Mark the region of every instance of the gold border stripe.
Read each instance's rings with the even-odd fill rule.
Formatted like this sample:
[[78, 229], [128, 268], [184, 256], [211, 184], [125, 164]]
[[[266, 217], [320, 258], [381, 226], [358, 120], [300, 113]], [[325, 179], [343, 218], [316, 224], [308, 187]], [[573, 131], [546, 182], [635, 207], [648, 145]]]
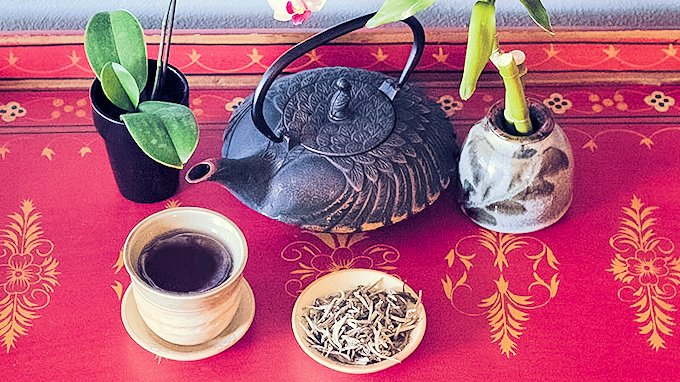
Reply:
[[[589, 72], [567, 73], [561, 72], [555, 73], [543, 72], [541, 73], [531, 73], [525, 79], [525, 83], [529, 86], [546, 86], [550, 87], [571, 86], [576, 82], [581, 85], [635, 84], [652, 86], [673, 85], [680, 85], [680, 72]], [[92, 83], [92, 79], [0, 79], [0, 91], [45, 90], [77, 90], [88, 89]], [[227, 75], [221, 76], [187, 75], [191, 89], [253, 89], [258, 83], [262, 75]], [[433, 88], [457, 88], [461, 73], [455, 72], [441, 74], [435, 73], [413, 73], [412, 82], [417, 83], [422, 87]], [[501, 82], [495, 73], [483, 73], [477, 86], [480, 88], [501, 86]]]
[[[678, 30], [627, 30], [623, 31], [601, 30], [592, 30], [556, 29], [556, 36], [551, 36], [536, 28], [530, 29], [506, 29], [499, 32], [499, 39], [507, 43], [528, 42], [578, 42], [631, 43], [638, 42], [675, 43]], [[309, 29], [246, 29], [236, 30], [193, 31], [189, 30], [178, 31], [173, 37], [173, 42], [183, 44], [223, 45], [264, 44], [294, 44], [318, 31]], [[0, 45], [42, 45], [65, 44], [83, 44], [82, 31], [29, 31], [20, 33], [14, 32], [0, 32]], [[400, 28], [382, 28], [377, 30], [362, 30], [335, 40], [344, 43], [411, 43], [411, 33]], [[465, 43], [467, 38], [467, 30], [460, 28], [433, 28], [427, 30], [428, 43]], [[158, 32], [152, 30], [147, 37], [149, 43], [159, 43]]]

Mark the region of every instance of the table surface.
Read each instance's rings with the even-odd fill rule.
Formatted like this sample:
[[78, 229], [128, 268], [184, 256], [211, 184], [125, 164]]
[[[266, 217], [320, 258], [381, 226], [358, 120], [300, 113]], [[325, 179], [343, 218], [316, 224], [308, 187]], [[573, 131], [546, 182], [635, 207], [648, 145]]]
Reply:
[[[42, 123], [86, 126], [91, 116], [85, 91], [39, 93], [11, 92], [0, 94], [0, 105], [15, 102], [28, 113], [0, 121], [0, 174], [0, 366], [4, 381], [53, 380], [332, 380], [495, 380], [677, 380], [680, 370], [680, 337], [676, 333], [679, 314], [680, 254], [673, 244], [680, 241], [680, 162], [678, 105], [661, 106], [648, 102], [655, 91], [670, 99], [680, 94], [676, 88], [628, 87], [576, 88], [557, 94], [570, 105], [558, 118], [572, 142], [575, 161], [574, 201], [567, 215], [552, 227], [526, 235], [504, 235], [480, 229], [461, 213], [450, 190], [436, 204], [404, 222], [372, 232], [349, 235], [311, 233], [273, 221], [248, 209], [217, 184], [182, 185], [177, 195], [164, 202], [147, 205], [131, 203], [117, 193], [102, 140], [89, 127], [78, 132], [32, 129], [12, 134], [12, 126], [32, 120]], [[142, 349], [127, 335], [120, 318], [120, 298], [129, 282], [119, 254], [129, 229], [150, 213], [179, 206], [196, 206], [214, 209], [235, 221], [245, 232], [251, 255], [244, 274], [254, 291], [257, 305], [253, 326], [235, 346], [212, 358], [193, 362], [178, 362], [160, 358]], [[367, 267], [395, 274], [422, 292], [429, 323], [421, 346], [401, 364], [380, 373], [361, 377], [339, 374], [313, 362], [298, 346], [291, 331], [290, 314], [297, 294], [314, 279], [337, 269]], [[203, 124], [200, 146], [191, 162], [217, 154], [221, 143], [221, 127], [236, 99], [232, 94], [228, 99], [198, 91], [191, 98]], [[456, 127], [460, 136], [501, 93], [496, 91], [446, 111], [467, 116]], [[529, 89], [538, 98], [554, 97], [554, 89]]]

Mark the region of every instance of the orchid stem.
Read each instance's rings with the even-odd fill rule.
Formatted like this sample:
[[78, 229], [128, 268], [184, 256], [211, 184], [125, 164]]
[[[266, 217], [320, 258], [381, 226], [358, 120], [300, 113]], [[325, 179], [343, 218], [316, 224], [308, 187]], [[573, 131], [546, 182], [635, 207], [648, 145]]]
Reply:
[[163, 85], [164, 78], [167, 68], [169, 58], [171, 41], [174, 23], [176, 4], [176, 0], [170, 0], [168, 10], [162, 21], [161, 28], [161, 32], [154, 84], [151, 96], [151, 100], [156, 100], [158, 97]]

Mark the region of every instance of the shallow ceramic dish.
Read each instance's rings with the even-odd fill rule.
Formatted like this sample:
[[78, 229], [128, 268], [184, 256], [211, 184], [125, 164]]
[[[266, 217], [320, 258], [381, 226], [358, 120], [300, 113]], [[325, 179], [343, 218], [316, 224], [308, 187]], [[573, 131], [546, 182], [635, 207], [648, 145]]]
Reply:
[[384, 370], [402, 361], [415, 351], [424, 336], [426, 325], [426, 316], [424, 308], [421, 303], [418, 312], [419, 319], [415, 328], [410, 333], [408, 342], [403, 350], [393, 356], [394, 360], [387, 360], [367, 365], [349, 365], [325, 357], [321, 353], [309, 346], [305, 339], [306, 335], [298, 320], [304, 315], [303, 308], [311, 306], [316, 298], [325, 296], [352, 289], [362, 285], [371, 285], [382, 279], [378, 287], [387, 289], [400, 290], [404, 288], [406, 292], [414, 296], [418, 295], [412, 288], [396, 277], [383, 272], [369, 269], [348, 269], [335, 272], [320, 278], [309, 285], [298, 297], [294, 306], [292, 316], [292, 326], [295, 338], [305, 353], [318, 363], [337, 371], [352, 374], [365, 374]]
[[162, 339], [149, 329], [140, 315], [137, 308], [134, 295], [131, 288], [127, 289], [122, 299], [121, 310], [122, 321], [126, 330], [132, 339], [143, 348], [152, 353], [165, 358], [178, 361], [191, 361], [204, 359], [223, 352], [238, 342], [246, 333], [252, 324], [255, 313], [255, 299], [252, 289], [246, 280], [242, 278], [241, 295], [238, 310], [227, 328], [215, 338], [202, 344], [189, 346], [173, 344]]

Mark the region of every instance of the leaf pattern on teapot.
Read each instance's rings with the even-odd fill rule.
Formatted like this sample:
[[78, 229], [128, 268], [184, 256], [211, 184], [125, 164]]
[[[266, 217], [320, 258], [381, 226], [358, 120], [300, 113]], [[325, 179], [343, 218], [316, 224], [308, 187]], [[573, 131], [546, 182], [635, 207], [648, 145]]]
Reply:
[[[376, 148], [389, 137], [394, 127], [395, 119], [395, 112], [388, 98], [378, 90], [370, 71], [352, 75], [348, 70], [339, 70], [337, 75], [322, 78], [290, 95], [288, 99], [277, 106], [282, 115], [282, 124], [287, 137], [300, 143], [312, 151], [330, 155], [355, 155]], [[333, 106], [333, 96], [339, 92], [338, 80], [350, 85], [343, 95], [346, 101], [346, 119], [338, 121], [328, 117]]]
[[[268, 143], [262, 150], [272, 156], [266, 163], [255, 164], [261, 172], [272, 176], [258, 189], [265, 190], [265, 195], [258, 195], [248, 188], [232, 184], [231, 190], [248, 205], [266, 215], [285, 222], [300, 225], [308, 230], [342, 233], [373, 229], [398, 222], [420, 211], [435, 201], [455, 173], [455, 160], [459, 152], [452, 126], [434, 102], [407, 85], [403, 86], [392, 100], [377, 90], [389, 77], [381, 73], [339, 67], [314, 69], [276, 80], [266, 95], [272, 121], [279, 121], [275, 132], [284, 134], [284, 143]], [[344, 84], [342, 90], [351, 94], [347, 107], [352, 119], [329, 120], [330, 103], [338, 90], [341, 77], [351, 84], [351, 91]], [[248, 98], [232, 118], [230, 132], [225, 135], [225, 148], [241, 133], [239, 123], [251, 110], [252, 99]], [[238, 139], [234, 147], [246, 144]], [[251, 138], [250, 133], [243, 133], [243, 137]]]

